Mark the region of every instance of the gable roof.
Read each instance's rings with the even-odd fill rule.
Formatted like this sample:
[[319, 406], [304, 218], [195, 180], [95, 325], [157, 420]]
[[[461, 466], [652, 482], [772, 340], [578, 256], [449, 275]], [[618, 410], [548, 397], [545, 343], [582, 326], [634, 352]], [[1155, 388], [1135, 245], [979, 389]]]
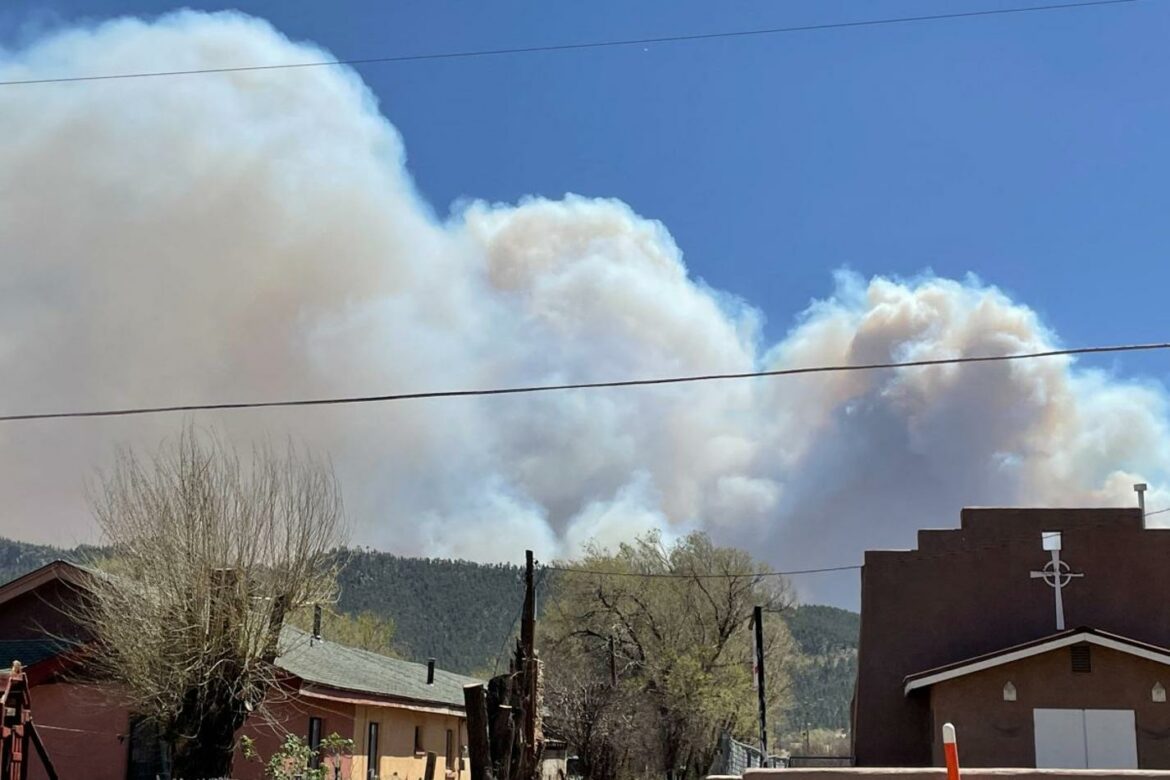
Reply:
[[51, 581], [59, 580], [69, 584], [79, 584], [90, 570], [77, 564], [62, 560], [55, 560], [21, 576], [0, 585], [0, 603], [6, 602], [21, 595], [33, 591]]
[[460, 709], [464, 707], [463, 686], [471, 684], [479, 684], [483, 681], [435, 668], [433, 685], [426, 685], [427, 665], [406, 661], [320, 639], [310, 641], [310, 634], [290, 626], [284, 626], [281, 635], [282, 654], [276, 659], [276, 666], [306, 682], [340, 690], [426, 704], [437, 704]]
[[1010, 663], [1072, 645], [1083, 643], [1093, 644], [1170, 666], [1170, 650], [1126, 637], [1088, 627], [1081, 627], [1060, 632], [1025, 643], [907, 676], [904, 681], [904, 694], [942, 682]]

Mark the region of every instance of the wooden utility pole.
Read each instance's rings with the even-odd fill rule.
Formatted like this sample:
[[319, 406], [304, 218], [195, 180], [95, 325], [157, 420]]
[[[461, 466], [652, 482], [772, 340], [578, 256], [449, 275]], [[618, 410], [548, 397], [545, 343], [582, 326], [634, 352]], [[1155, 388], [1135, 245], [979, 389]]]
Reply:
[[485, 689], [482, 685], [464, 687], [464, 697], [468, 715], [469, 747], [471, 762], [471, 780], [538, 780], [540, 773], [540, 761], [544, 743], [540, 714], [542, 695], [541, 668], [535, 649], [535, 563], [531, 550], [526, 552], [525, 587], [521, 616], [520, 634], [508, 672], [491, 679]]
[[533, 551], [527, 549], [526, 554], [525, 583], [525, 592], [523, 606], [520, 641], [521, 645], [521, 652], [524, 658], [533, 658], [535, 654], [534, 646], [535, 640], [535, 579]]
[[529, 780], [539, 775], [539, 762], [543, 739], [539, 727], [541, 699], [540, 684], [540, 670], [535, 651], [535, 609], [536, 605], [534, 556], [532, 550], [526, 550], [525, 587], [521, 631], [521, 644], [515, 669], [519, 673], [517, 699], [521, 710], [523, 730], [519, 771], [517, 780]]
[[762, 606], [755, 606], [753, 613], [757, 680], [759, 713], [759, 731], [761, 755], [761, 766], [766, 766], [768, 753], [767, 742], [765, 682], [763, 630], [762, 621]]

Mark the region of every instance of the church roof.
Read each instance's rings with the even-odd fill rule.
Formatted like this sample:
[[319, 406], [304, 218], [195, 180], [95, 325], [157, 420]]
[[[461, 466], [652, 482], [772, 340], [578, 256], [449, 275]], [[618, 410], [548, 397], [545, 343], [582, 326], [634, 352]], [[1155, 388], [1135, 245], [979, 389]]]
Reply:
[[1079, 627], [1050, 635], [1025, 643], [907, 676], [904, 680], [904, 693], [908, 694], [915, 690], [929, 687], [935, 684], [1052, 651], [1075, 644], [1086, 643], [1097, 645], [1170, 666], [1170, 649], [1157, 646], [1115, 634], [1088, 627]]

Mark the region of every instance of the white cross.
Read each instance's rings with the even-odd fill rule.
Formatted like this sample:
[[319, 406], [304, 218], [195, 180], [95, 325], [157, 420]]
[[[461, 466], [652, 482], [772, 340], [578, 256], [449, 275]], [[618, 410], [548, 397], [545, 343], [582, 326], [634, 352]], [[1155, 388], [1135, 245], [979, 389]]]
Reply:
[[1058, 631], [1065, 631], [1065, 624], [1062, 594], [1062, 590], [1075, 578], [1082, 578], [1084, 573], [1073, 573], [1069, 564], [1060, 558], [1060, 540], [1057, 534], [1054, 543], [1049, 542], [1049, 538], [1046, 534], [1045, 541], [1045, 549], [1051, 549], [1051, 559], [1040, 571], [1031, 571], [1029, 576], [1033, 579], [1043, 579], [1046, 584], [1053, 588], [1055, 600], [1056, 626]]

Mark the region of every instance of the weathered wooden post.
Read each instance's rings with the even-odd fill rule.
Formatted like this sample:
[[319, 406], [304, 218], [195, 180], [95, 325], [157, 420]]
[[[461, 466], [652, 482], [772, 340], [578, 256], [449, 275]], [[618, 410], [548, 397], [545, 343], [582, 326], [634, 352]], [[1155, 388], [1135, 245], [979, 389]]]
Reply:
[[470, 780], [495, 780], [492, 764], [489, 742], [486, 692], [482, 683], [464, 686], [464, 698], [467, 717], [468, 741], [468, 750], [470, 765]]

